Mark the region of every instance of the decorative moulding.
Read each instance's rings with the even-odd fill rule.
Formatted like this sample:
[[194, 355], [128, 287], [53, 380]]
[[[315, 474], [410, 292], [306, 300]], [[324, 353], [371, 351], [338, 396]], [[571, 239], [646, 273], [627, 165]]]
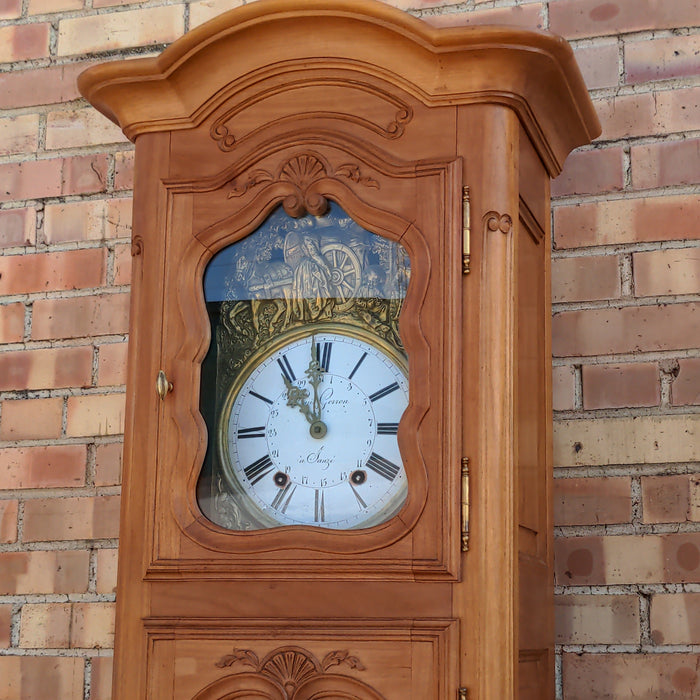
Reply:
[[[255, 53], [264, 45], [271, 65], [286, 65], [291, 72], [314, 65], [344, 75], [348, 85], [364, 77], [392, 82], [428, 106], [500, 103], [515, 110], [552, 176], [558, 174], [568, 153], [596, 136], [601, 129], [569, 44], [553, 34], [510, 27], [476, 26], [436, 29], [395, 8], [370, 0], [263, 0], [229, 11], [186, 34], [157, 57], [115, 62], [91, 67], [79, 77], [79, 90], [95, 107], [120, 126], [131, 140], [145, 133], [197, 127], [236, 94], [266, 80], [265, 69], [260, 69]], [[225, 144], [228, 136], [225, 124], [213, 123], [214, 134]], [[408, 116], [399, 118], [395, 131], [399, 131]], [[568, 129], [556, 127], [564, 121]]]

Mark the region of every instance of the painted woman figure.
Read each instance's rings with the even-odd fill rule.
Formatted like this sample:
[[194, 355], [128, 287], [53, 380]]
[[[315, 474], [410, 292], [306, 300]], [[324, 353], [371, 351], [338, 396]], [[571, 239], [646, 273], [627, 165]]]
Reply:
[[[301, 230], [290, 232], [285, 241], [285, 261], [294, 268], [294, 276], [292, 287], [292, 301], [295, 318], [302, 321], [312, 321], [330, 317], [338, 293], [332, 281], [329, 268], [321, 253], [317, 234], [310, 230], [306, 230], [300, 226]], [[303, 220], [298, 223], [303, 225]]]

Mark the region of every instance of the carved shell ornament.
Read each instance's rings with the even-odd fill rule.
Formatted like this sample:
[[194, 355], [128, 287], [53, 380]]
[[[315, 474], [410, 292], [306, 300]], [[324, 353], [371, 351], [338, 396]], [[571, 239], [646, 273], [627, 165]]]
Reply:
[[385, 700], [382, 696], [365, 683], [348, 675], [330, 670], [339, 667], [346, 667], [346, 671], [364, 671], [365, 667], [357, 656], [351, 655], [348, 650], [335, 650], [328, 653], [320, 661], [310, 652], [298, 646], [286, 646], [273, 650], [261, 659], [253, 650], [236, 648], [214, 663], [219, 669], [237, 667], [236, 672], [213, 683], [195, 696], [194, 700], [207, 700], [224, 697], [246, 698], [251, 697], [273, 700]]
[[321, 156], [308, 151], [297, 155], [284, 162], [276, 175], [260, 168], [250, 172], [244, 177], [239, 178], [233, 183], [233, 187], [228, 194], [228, 198], [240, 197], [253, 188], [270, 183], [288, 183], [294, 190], [282, 202], [287, 215], [298, 218], [308, 213], [316, 216], [322, 216], [328, 210], [328, 202], [324, 196], [312, 190], [313, 185], [325, 178], [332, 176], [345, 178], [367, 187], [379, 189], [379, 183], [373, 178], [363, 175], [359, 165], [352, 163], [342, 164], [333, 170]]

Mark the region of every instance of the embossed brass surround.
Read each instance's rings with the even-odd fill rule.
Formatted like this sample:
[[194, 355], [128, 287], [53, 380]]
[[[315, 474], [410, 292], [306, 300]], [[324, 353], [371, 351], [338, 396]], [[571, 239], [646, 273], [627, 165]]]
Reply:
[[[232, 466], [229, 449], [227, 428], [233, 404], [239, 392], [254, 369], [280, 349], [298, 340], [323, 333], [333, 333], [359, 339], [376, 347], [401, 369], [404, 376], [408, 377], [408, 363], [406, 354], [366, 329], [325, 322], [289, 331], [264, 347], [249, 359], [236, 378], [230, 388], [221, 411], [216, 432], [218, 453], [220, 458], [225, 484], [217, 484], [216, 504], [220, 504], [220, 498], [228, 496], [234, 500], [234, 512], [239, 518], [230, 529], [247, 530], [279, 526], [279, 522], [268, 516], [255, 505], [246, 494], [244, 485], [239, 481]], [[403, 504], [406, 496], [407, 487], [405, 485], [387, 507], [357, 527], [367, 528], [393, 517]]]

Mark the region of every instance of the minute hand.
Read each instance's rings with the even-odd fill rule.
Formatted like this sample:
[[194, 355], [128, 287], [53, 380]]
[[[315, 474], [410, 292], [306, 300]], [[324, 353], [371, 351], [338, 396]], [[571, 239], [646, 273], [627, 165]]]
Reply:
[[313, 409], [314, 420], [321, 421], [321, 416], [322, 408], [318, 389], [323, 377], [324, 371], [317, 359], [316, 341], [312, 338], [311, 351], [311, 360], [305, 373], [314, 390]]

